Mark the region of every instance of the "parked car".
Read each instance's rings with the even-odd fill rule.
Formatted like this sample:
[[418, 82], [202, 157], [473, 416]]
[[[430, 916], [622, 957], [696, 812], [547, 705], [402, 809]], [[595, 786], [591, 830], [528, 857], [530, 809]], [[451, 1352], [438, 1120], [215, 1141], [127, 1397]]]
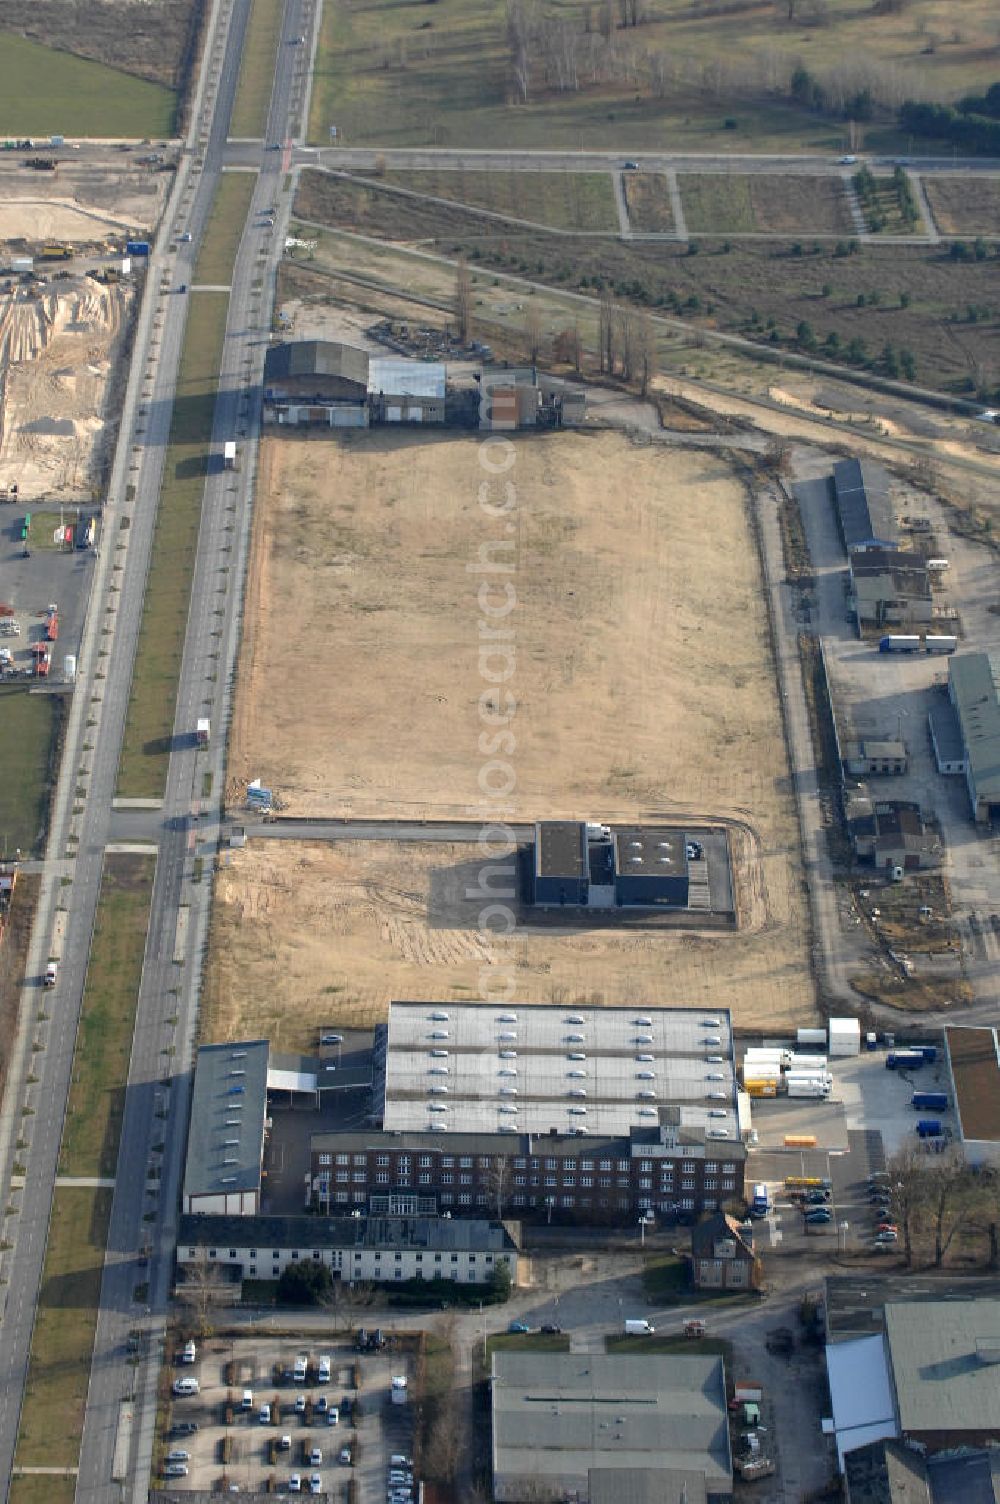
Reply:
[[346, 1446], [340, 1450], [338, 1459], [341, 1465], [352, 1466], [352, 1455], [350, 1447]]
[[623, 170], [635, 171], [640, 169], [637, 161], [633, 160], [628, 160], [623, 163]]
[[815, 1190], [807, 1193], [804, 1199], [807, 1205], [824, 1205], [830, 1201], [831, 1197], [831, 1193], [826, 1190]]
[[290, 1450], [292, 1445], [292, 1439], [290, 1434], [285, 1434], [280, 1437], [278, 1445], [279, 1446], [279, 1450], [286, 1451]]
[[272, 1416], [270, 1403], [264, 1403], [260, 1406], [259, 1415], [259, 1423], [262, 1425], [270, 1425]]
[[172, 1390], [173, 1394], [178, 1397], [195, 1395], [199, 1393], [200, 1386], [198, 1380], [192, 1377], [181, 1377], [173, 1381]]
[[552, 1323], [548, 1323], [541, 1326], [540, 1330], [542, 1334], [553, 1335], [562, 1333], [562, 1326]]
[[824, 1208], [817, 1208], [805, 1213], [804, 1220], [806, 1224], [813, 1225], [828, 1224], [832, 1222], [833, 1218], [832, 1212]]
[[327, 1413], [328, 1407], [328, 1398], [324, 1395], [320, 1395], [315, 1400], [313, 1406], [314, 1414], [321, 1415]]
[[196, 1345], [193, 1340], [188, 1340], [185, 1344], [181, 1356], [181, 1362], [184, 1364], [195, 1364], [197, 1355]]
[[898, 1242], [898, 1233], [894, 1231], [885, 1231], [876, 1233], [875, 1243], [894, 1244]]
[[288, 1487], [289, 1493], [301, 1493], [301, 1477], [298, 1473], [294, 1473], [289, 1477]]
[[166, 1459], [168, 1463], [183, 1462], [188, 1462], [190, 1459], [188, 1451], [181, 1448], [172, 1448], [167, 1454]]
[[167, 1463], [164, 1467], [163, 1472], [165, 1477], [172, 1478], [187, 1477], [189, 1470], [187, 1464], [179, 1463]]
[[321, 1384], [330, 1383], [332, 1361], [330, 1355], [320, 1355], [318, 1363], [317, 1381]]
[[530, 1333], [531, 1329], [527, 1323], [517, 1320], [511, 1320], [508, 1325], [508, 1332], [512, 1334], [526, 1334]]
[[306, 1408], [306, 1397], [303, 1393], [296, 1396], [294, 1403], [294, 1410], [296, 1414], [305, 1414]]
[[309, 1459], [310, 1466], [317, 1467], [322, 1465], [323, 1457], [321, 1448], [317, 1447], [313, 1447], [310, 1452]]
[[322, 1493], [322, 1480], [320, 1475], [313, 1473], [309, 1479], [309, 1493], [315, 1495]]
[[198, 1430], [198, 1423], [193, 1421], [182, 1421], [174, 1424], [171, 1429], [171, 1434], [176, 1437], [186, 1436], [195, 1434]]

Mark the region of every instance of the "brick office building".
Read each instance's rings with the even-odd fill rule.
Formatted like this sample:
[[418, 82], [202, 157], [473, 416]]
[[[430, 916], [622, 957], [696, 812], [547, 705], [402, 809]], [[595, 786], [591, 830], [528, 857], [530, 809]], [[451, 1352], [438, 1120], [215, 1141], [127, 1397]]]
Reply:
[[727, 1011], [667, 1008], [640, 1009], [394, 1002], [374, 1041], [373, 1129], [313, 1135], [308, 1198], [330, 1215], [363, 1208], [474, 1215], [553, 1216], [566, 1220], [629, 1221], [643, 1213], [696, 1215], [742, 1194], [745, 1153], [738, 1118], [731, 1024]]

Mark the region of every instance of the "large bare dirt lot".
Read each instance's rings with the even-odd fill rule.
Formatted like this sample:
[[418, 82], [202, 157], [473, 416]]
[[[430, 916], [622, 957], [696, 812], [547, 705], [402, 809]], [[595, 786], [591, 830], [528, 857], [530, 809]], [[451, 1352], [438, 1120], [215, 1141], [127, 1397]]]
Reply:
[[[718, 457], [642, 447], [609, 433], [518, 437], [514, 449], [515, 506], [509, 518], [489, 517], [478, 503], [481, 446], [476, 437], [382, 429], [338, 439], [318, 434], [265, 440], [254, 565], [230, 766], [237, 780], [258, 776], [279, 792], [291, 815], [467, 816], [481, 796], [477, 776], [491, 754], [480, 750], [479, 696], [491, 684], [480, 675], [478, 585], [491, 581], [490, 603], [503, 602], [505, 582], [516, 590], [517, 608], [500, 624], [514, 632], [515, 670], [503, 687], [517, 698], [516, 747], [500, 749], [516, 770], [515, 818], [591, 815], [619, 819], [674, 810], [744, 815], [792, 841], [792, 806], [784, 791], [785, 758], [743, 489]], [[494, 548], [490, 560], [513, 563], [511, 574], [473, 574], [483, 543]]]
[[16, 242], [3, 249], [5, 259], [50, 238], [92, 244], [110, 236], [119, 244], [130, 231], [149, 231], [157, 224], [173, 174], [165, 170], [155, 171], [137, 162], [138, 153], [116, 153], [109, 148], [106, 160], [63, 158], [53, 174], [23, 168], [21, 154], [0, 160], [0, 241]]
[[[230, 751], [231, 797], [254, 775], [276, 789], [291, 814], [360, 817], [466, 817], [478, 813], [478, 771], [493, 753], [481, 749], [478, 586], [489, 578], [495, 603], [505, 582], [514, 585], [515, 672], [504, 687], [518, 699], [513, 741], [498, 751], [516, 773], [510, 813], [518, 820], [559, 815], [619, 820], [675, 814], [745, 817], [759, 835], [760, 860], [735, 878], [754, 890], [750, 937], [647, 938], [649, 973], [633, 973], [641, 990], [681, 987], [693, 1000], [724, 992], [739, 1016], [790, 1017], [810, 1007], [795, 821], [745, 493], [719, 457], [632, 444], [610, 433], [518, 437], [513, 450], [514, 511], [490, 518], [478, 503], [481, 445], [473, 435], [377, 430], [339, 440], [320, 434], [268, 438], [264, 445], [240, 680]], [[472, 987], [479, 963], [469, 932], [425, 917], [437, 880], [407, 847], [389, 859], [359, 845], [348, 872], [343, 851], [278, 853], [271, 846], [239, 856], [221, 881], [212, 1016], [244, 1030], [257, 1008], [295, 1013], [295, 1030], [352, 1004], [370, 1017], [394, 995], [437, 996]], [[606, 936], [530, 942], [523, 997], [565, 987], [620, 1000], [637, 941]], [[511, 575], [470, 574], [483, 543], [516, 542]], [[586, 956], [605, 957], [588, 972]]]
[[108, 420], [109, 383], [127, 331], [132, 288], [121, 285], [105, 287], [86, 277], [48, 285], [37, 291], [17, 287], [0, 300], [0, 487], [17, 482], [23, 502], [52, 497], [61, 501], [90, 501], [99, 483], [114, 431]]
[[805, 941], [799, 895], [788, 890], [789, 856], [766, 859], [769, 909], [761, 929], [744, 933], [695, 934], [672, 931], [517, 928], [512, 939], [489, 947], [476, 928], [482, 901], [465, 896], [481, 870], [475, 846], [379, 842], [293, 843], [260, 840], [235, 853], [217, 879], [211, 959], [203, 1009], [203, 1038], [224, 1040], [268, 1036], [279, 1049], [315, 1048], [317, 1028], [330, 1024], [363, 1025], [384, 1017], [390, 999], [476, 999], [483, 969], [495, 965], [515, 971], [517, 1001], [546, 1003], [718, 1005], [723, 998], [739, 1023], [779, 1028], [803, 1022], [813, 1003], [804, 963]]

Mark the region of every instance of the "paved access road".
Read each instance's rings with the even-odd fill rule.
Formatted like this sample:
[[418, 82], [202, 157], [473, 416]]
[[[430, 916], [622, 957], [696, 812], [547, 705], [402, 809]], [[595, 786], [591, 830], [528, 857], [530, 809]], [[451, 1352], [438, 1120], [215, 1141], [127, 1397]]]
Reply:
[[859, 157], [857, 164], [845, 164], [838, 155], [722, 153], [674, 153], [659, 151], [562, 151], [417, 147], [393, 148], [298, 147], [293, 155], [296, 165], [321, 165], [329, 168], [371, 170], [378, 162], [390, 169], [500, 170], [593, 172], [621, 169], [626, 161], [634, 162], [640, 171], [675, 171], [696, 173], [833, 174], [840, 176], [865, 164], [876, 170], [902, 164], [918, 172], [1000, 174], [1000, 159], [981, 158], [957, 161], [949, 157]]

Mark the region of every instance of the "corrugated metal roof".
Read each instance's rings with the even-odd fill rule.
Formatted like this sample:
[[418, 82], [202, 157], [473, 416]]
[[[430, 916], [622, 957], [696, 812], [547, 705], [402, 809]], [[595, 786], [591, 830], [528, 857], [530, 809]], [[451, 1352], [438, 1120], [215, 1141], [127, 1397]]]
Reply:
[[874, 1335], [826, 1346], [826, 1359], [837, 1448], [842, 1472], [844, 1465], [844, 1455], [855, 1448], [886, 1437], [895, 1437], [898, 1433], [885, 1344], [881, 1335]]
[[325, 341], [288, 341], [272, 347], [265, 354], [264, 377], [265, 388], [271, 381], [289, 377], [336, 376], [365, 388], [368, 380], [369, 358], [367, 351], [337, 342]]
[[882, 471], [866, 462], [855, 459], [846, 459], [835, 464], [833, 473], [835, 498], [847, 551], [873, 542], [888, 546], [895, 545], [897, 537], [896, 523], [889, 495], [888, 479]]
[[981, 652], [954, 656], [949, 661], [949, 677], [953, 701], [959, 717], [970, 770], [977, 794], [990, 802], [1000, 801], [1000, 655]]
[[446, 394], [446, 366], [437, 362], [420, 362], [393, 356], [371, 356], [368, 361], [368, 389], [370, 393], [391, 396], [406, 396], [444, 399]]
[[184, 1185], [184, 1196], [230, 1195], [259, 1188], [268, 1072], [269, 1044], [266, 1039], [240, 1043], [200, 1046], [196, 1061]]

